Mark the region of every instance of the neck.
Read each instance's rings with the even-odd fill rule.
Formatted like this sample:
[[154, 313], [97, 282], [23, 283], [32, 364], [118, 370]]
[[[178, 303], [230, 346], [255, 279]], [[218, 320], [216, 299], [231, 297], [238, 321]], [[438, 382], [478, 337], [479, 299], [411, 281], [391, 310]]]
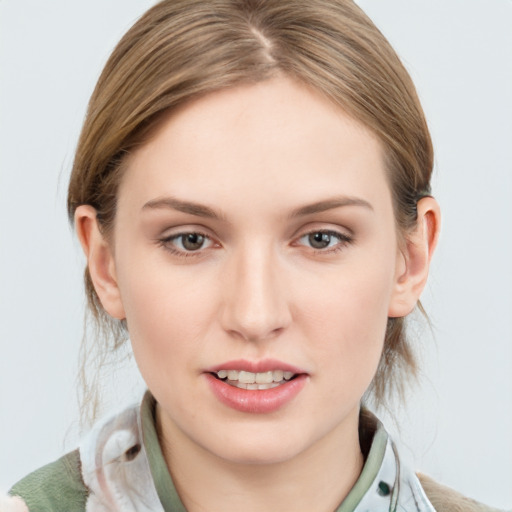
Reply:
[[309, 447], [289, 460], [269, 463], [246, 464], [225, 460], [199, 446], [185, 436], [177, 427], [162, 419], [158, 407], [157, 412], [157, 423], [164, 457], [181, 500], [189, 512], [233, 511], [256, 512], [263, 510], [282, 510], [330, 512], [336, 509], [347, 495], [359, 476], [363, 466], [363, 456], [359, 447], [357, 410], [342, 424]]

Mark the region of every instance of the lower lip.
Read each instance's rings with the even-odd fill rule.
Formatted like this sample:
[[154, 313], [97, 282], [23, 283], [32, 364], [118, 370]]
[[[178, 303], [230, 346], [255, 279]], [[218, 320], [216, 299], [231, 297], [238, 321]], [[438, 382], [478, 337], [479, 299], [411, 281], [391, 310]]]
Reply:
[[241, 412], [261, 414], [274, 412], [283, 407], [294, 399], [305, 385], [308, 378], [306, 374], [299, 375], [292, 380], [286, 382], [274, 388], [263, 390], [252, 390], [242, 389], [232, 386], [208, 373], [205, 376], [215, 396], [224, 404], [231, 408]]

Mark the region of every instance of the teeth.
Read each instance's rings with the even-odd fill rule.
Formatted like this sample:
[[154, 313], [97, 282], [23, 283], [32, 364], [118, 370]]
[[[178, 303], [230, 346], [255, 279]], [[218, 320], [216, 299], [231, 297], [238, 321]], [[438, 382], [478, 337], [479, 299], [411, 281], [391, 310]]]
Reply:
[[284, 374], [284, 372], [280, 370], [277, 370], [273, 372], [273, 377], [274, 381], [278, 382], [282, 380], [283, 380]]
[[274, 388], [279, 386], [281, 384], [273, 382], [266, 384], [250, 384], [242, 383], [238, 381], [229, 381], [229, 380], [226, 382], [233, 386], [241, 389], [254, 390], [264, 390]]
[[244, 389], [249, 389], [253, 390], [260, 389], [269, 389], [277, 386], [285, 380], [288, 381], [295, 375], [293, 372], [278, 370], [256, 373], [246, 371], [228, 370], [221, 370], [217, 372], [218, 379], [227, 379], [227, 382], [232, 385]]
[[257, 384], [268, 384], [273, 382], [273, 374], [272, 370], [264, 373], [257, 373], [256, 376], [255, 380]]
[[250, 384], [254, 384], [256, 381], [256, 374], [251, 372], [241, 371], [239, 372], [238, 381], [241, 383]]

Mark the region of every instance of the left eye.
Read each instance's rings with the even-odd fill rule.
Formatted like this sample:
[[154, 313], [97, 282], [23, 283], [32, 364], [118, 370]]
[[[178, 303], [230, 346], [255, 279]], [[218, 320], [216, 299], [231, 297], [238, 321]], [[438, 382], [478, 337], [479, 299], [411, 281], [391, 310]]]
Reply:
[[189, 233], [182, 233], [174, 236], [168, 239], [168, 242], [173, 244], [177, 249], [186, 252], [192, 252], [209, 247], [213, 243], [207, 236], [200, 233], [194, 232]]
[[308, 245], [314, 249], [319, 250], [332, 248], [349, 241], [349, 238], [343, 234], [331, 231], [317, 231], [308, 233], [302, 236], [299, 240], [301, 244]]

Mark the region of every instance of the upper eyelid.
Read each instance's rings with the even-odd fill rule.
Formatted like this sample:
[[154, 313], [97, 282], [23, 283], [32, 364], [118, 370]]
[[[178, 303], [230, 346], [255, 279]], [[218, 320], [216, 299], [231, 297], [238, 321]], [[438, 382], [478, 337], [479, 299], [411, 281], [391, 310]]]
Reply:
[[319, 215], [319, 218], [313, 218], [309, 221], [295, 224], [292, 236], [296, 237], [303, 233], [322, 231], [330, 231], [339, 233], [348, 236], [354, 236], [355, 221], [347, 219], [343, 220], [343, 218]]
[[324, 233], [330, 233], [345, 238], [354, 239], [354, 233], [351, 229], [344, 227], [339, 226], [331, 227], [333, 225], [322, 225], [322, 223], [319, 223], [315, 226], [310, 226], [301, 228], [296, 231], [292, 238], [296, 240], [297, 239], [309, 234], [321, 232]]
[[169, 227], [165, 229], [161, 230], [161, 234], [157, 235], [156, 238], [161, 241], [164, 240], [170, 240], [178, 237], [183, 235], [195, 233], [203, 236], [211, 240], [216, 240], [219, 238], [214, 235], [210, 232], [212, 231], [207, 228], [202, 226], [177, 226], [173, 227]]
[[309, 235], [317, 233], [322, 233], [330, 235], [338, 238], [339, 243], [343, 243], [352, 242], [354, 237], [351, 235], [346, 234], [336, 230], [328, 229], [319, 229], [315, 230], [312, 230], [304, 232], [298, 236], [293, 239], [297, 241]]
[[325, 228], [319, 227], [321, 228], [316, 228], [308, 229], [303, 231], [301, 236], [302, 236], [313, 233], [328, 233], [336, 235], [345, 236], [351, 236], [351, 234], [346, 233], [341, 229], [331, 228], [327, 227]]
[[195, 234], [200, 235], [211, 240], [213, 239], [213, 237], [207, 233], [197, 230], [184, 230], [177, 232], [173, 233], [159, 237], [160, 240], [170, 240], [178, 238], [178, 237], [190, 234]]

